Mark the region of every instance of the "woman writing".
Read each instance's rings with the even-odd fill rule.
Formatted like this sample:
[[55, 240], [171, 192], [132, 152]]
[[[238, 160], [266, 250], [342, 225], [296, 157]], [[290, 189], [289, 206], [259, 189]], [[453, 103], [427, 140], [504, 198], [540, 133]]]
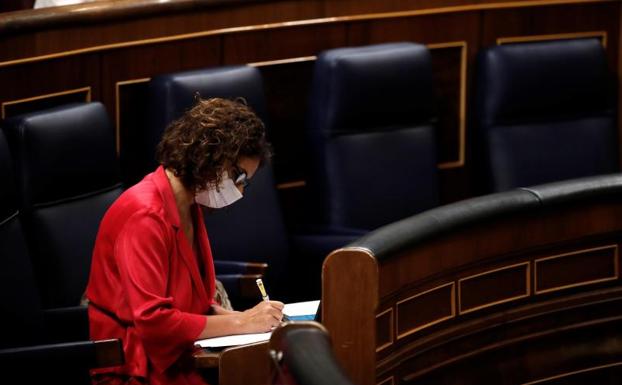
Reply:
[[223, 335], [269, 331], [281, 322], [283, 303], [275, 301], [264, 301], [243, 313], [226, 310], [214, 302], [215, 282], [212, 256], [203, 220], [201, 206], [221, 208], [241, 198], [248, 180], [252, 178], [261, 162], [269, 156], [269, 146], [266, 141], [264, 125], [244, 103], [220, 99], [201, 100], [190, 110], [166, 129], [156, 151], [160, 166], [136, 185], [124, 192], [109, 209], [101, 223], [95, 246], [87, 293], [91, 339], [120, 338], [123, 343], [126, 365], [101, 370], [93, 375], [94, 383], [119, 384], [204, 384], [204, 380], [187, 359], [195, 340]]

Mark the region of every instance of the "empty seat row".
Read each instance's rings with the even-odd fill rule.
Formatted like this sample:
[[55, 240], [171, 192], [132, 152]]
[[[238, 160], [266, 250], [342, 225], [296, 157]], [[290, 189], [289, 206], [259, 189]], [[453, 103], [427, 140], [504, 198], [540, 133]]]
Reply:
[[[311, 192], [308, 204], [316, 216], [308, 220], [320, 222], [335, 234], [362, 234], [377, 227], [436, 206], [439, 202], [436, 145], [436, 126], [438, 119], [431, 54], [425, 46], [412, 43], [392, 43], [361, 47], [333, 49], [320, 54], [316, 60], [307, 115], [308, 184]], [[479, 181], [490, 185], [481, 192], [492, 192], [552, 181], [619, 171], [615, 103], [604, 49], [599, 39], [578, 39], [496, 46], [484, 51], [479, 58], [475, 93], [472, 151], [476, 169], [482, 176]], [[255, 68], [240, 66], [183, 72], [153, 77], [150, 84], [152, 122], [146, 143], [155, 144], [165, 126], [191, 106], [195, 96], [244, 97], [263, 119], [268, 121], [260, 72]], [[264, 228], [252, 227], [261, 240], [271, 236]], [[244, 213], [259, 209], [249, 198]], [[241, 223], [238, 217], [230, 216], [232, 223]], [[253, 218], [265, 218], [264, 213], [257, 213]], [[228, 251], [237, 245], [227, 245]]]
[[[321, 230], [291, 238], [287, 234], [270, 165], [260, 169], [246, 198], [228, 209], [206, 215], [206, 223], [216, 260], [269, 262], [268, 279], [277, 295], [287, 299], [292, 290], [287, 279], [292, 271], [313, 272], [305, 285], [319, 285], [319, 267], [325, 254], [370, 230], [439, 204], [435, 147], [435, 124], [438, 118], [435, 106], [431, 56], [424, 46], [412, 43], [396, 43], [331, 50], [318, 55], [309, 110], [310, 183], [322, 224]], [[478, 136], [487, 147], [488, 170], [493, 177], [494, 190], [617, 170], [615, 116], [607, 84], [606, 60], [600, 42], [595, 39], [574, 40], [493, 47], [480, 57], [477, 93]], [[15, 158], [22, 214], [45, 307], [72, 306], [78, 303], [87, 281], [91, 250], [99, 220], [108, 206], [121, 192], [110, 124], [100, 103], [63, 107], [19, 117], [4, 123]], [[192, 105], [196, 97], [244, 97], [263, 119], [268, 121], [261, 77], [257, 68], [242, 66], [210, 69], [156, 76], [150, 83], [151, 125], [143, 143], [151, 154], [164, 128]], [[222, 279], [231, 278], [227, 269]]]

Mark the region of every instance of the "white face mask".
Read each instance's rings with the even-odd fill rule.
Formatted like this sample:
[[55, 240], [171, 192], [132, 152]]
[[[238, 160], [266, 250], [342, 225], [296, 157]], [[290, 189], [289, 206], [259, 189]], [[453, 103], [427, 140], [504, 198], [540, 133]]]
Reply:
[[198, 204], [212, 208], [221, 208], [230, 205], [243, 197], [243, 196], [227, 173], [224, 173], [222, 177], [221, 182], [218, 186], [212, 186], [205, 190], [198, 192], [195, 196], [195, 200]]

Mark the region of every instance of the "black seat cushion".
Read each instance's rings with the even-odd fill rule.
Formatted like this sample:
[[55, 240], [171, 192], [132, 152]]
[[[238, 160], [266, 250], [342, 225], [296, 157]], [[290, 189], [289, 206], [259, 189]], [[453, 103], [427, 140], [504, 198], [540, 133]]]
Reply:
[[3, 326], [0, 332], [0, 348], [33, 344], [37, 342], [42, 337], [43, 322], [39, 297], [20, 221], [11, 158], [4, 134], [0, 130], [0, 178], [3, 182], [3, 186], [0, 190], [0, 314]]

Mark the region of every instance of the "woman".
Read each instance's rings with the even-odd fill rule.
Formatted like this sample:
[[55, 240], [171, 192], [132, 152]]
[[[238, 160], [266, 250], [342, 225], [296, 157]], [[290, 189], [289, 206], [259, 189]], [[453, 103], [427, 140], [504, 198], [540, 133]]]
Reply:
[[283, 303], [275, 301], [265, 301], [244, 312], [226, 310], [213, 301], [215, 289], [213, 261], [200, 207], [221, 208], [241, 198], [245, 187], [269, 152], [263, 124], [244, 103], [221, 99], [201, 100], [183, 116], [167, 128], [156, 150], [160, 166], [136, 185], [129, 189], [110, 207], [101, 223], [95, 246], [88, 288], [90, 330], [92, 339], [121, 338], [124, 347], [125, 365], [96, 372], [93, 377], [95, 383], [120, 384], [124, 383], [173, 384], [204, 384], [203, 380], [188, 358], [195, 340], [224, 335], [270, 331], [281, 322]]

